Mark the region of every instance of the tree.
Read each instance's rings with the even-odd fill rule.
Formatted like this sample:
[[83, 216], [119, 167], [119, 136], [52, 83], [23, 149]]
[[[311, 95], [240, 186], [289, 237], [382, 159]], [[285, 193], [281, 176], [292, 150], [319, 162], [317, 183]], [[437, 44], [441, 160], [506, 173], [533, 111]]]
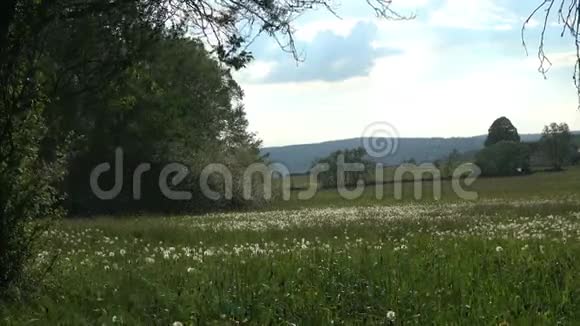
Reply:
[[[229, 71], [207, 53], [200, 42], [181, 37], [162, 37], [159, 41], [148, 50], [148, 54], [132, 65], [115, 81], [98, 93], [88, 94], [76, 100], [74, 106], [66, 103], [56, 103], [56, 109], [64, 107], [63, 112], [58, 112], [62, 122], [55, 121], [51, 136], [57, 140], [70, 133], [84, 136], [75, 142], [77, 152], [71, 158], [66, 179], [63, 187], [68, 194], [65, 204], [72, 214], [131, 212], [135, 210], [153, 212], [207, 210], [216, 204], [203, 196], [196, 181], [203, 168], [210, 163], [222, 163], [229, 167], [248, 165], [259, 161], [259, 143], [247, 129], [247, 122], [241, 101], [243, 94], [238, 84], [233, 80]], [[131, 186], [125, 187], [114, 200], [103, 202], [95, 196], [86, 180], [94, 167], [104, 161], [112, 161], [115, 148], [122, 148], [125, 171], [124, 180], [132, 180], [132, 173], [139, 164], [146, 162], [152, 164], [152, 170], [142, 176], [144, 190], [142, 200], [134, 200]], [[188, 165], [190, 178], [179, 186], [195, 195], [192, 200], [176, 203], [166, 199], [159, 190], [157, 177], [162, 167], [171, 162], [179, 162]], [[101, 182], [105, 184], [113, 182], [113, 173], [103, 175]], [[58, 93], [68, 93], [67, 88]]]
[[482, 174], [486, 176], [509, 176], [529, 173], [530, 169], [530, 152], [528, 146], [522, 143], [507, 141], [500, 141], [500, 142], [485, 148], [476, 155], [476, 165], [478, 165], [482, 171]]
[[542, 133], [542, 137], [540, 143], [541, 148], [546, 155], [550, 160], [555, 171], [556, 170], [561, 170], [565, 162], [571, 157], [573, 148], [571, 143], [572, 137], [568, 125], [565, 123], [552, 123], [548, 126], [545, 126]]
[[[323, 8], [333, 11], [332, 2], [323, 0], [259, 1], [152, 0], [136, 1], [113, 0], [109, 1], [95, 0], [4, 0], [0, 6], [0, 111], [0, 295], [21, 276], [25, 263], [32, 255], [30, 249], [37, 233], [29, 226], [32, 219], [58, 215], [60, 189], [55, 187], [63, 176], [67, 155], [63, 155], [71, 135], [64, 132], [72, 130], [75, 123], [85, 123], [81, 130], [97, 129], [103, 122], [118, 139], [111, 143], [118, 143], [121, 128], [125, 132], [132, 127], [126, 123], [135, 105], [152, 99], [146, 96], [136, 96], [126, 89], [134, 83], [139, 91], [145, 90], [139, 75], [147, 70], [138, 63], [149, 53], [147, 49], [162, 37], [187, 33], [203, 40], [209, 45], [212, 55], [231, 68], [240, 69], [253, 58], [246, 48], [259, 34], [265, 34], [277, 40], [281, 48], [297, 56], [293, 40], [292, 20], [309, 10]], [[240, 132], [244, 127], [243, 111], [238, 107], [220, 116], [220, 122], [230, 126], [215, 130], [231, 136], [222, 139], [222, 147], [214, 147], [216, 151], [222, 150], [226, 153], [245, 151], [254, 156], [253, 140]], [[396, 19], [404, 18], [390, 9], [391, 1], [371, 0], [367, 2], [378, 16]], [[113, 111], [96, 112], [100, 108], [83, 105], [94, 95], [93, 99], [108, 93], [108, 104], [114, 102]], [[75, 36], [77, 51], [70, 46], [60, 48], [61, 42], [55, 41], [62, 35]], [[67, 109], [75, 108], [80, 102], [82, 110], [79, 117], [66, 113]], [[248, 148], [236, 147], [226, 151], [234, 142], [247, 142]], [[85, 119], [81, 118], [86, 111], [95, 114]], [[62, 132], [54, 132], [66, 124]], [[146, 119], [142, 118], [140, 128]]]
[[50, 163], [39, 160], [40, 144], [46, 133], [46, 123], [43, 115], [47, 102], [47, 90], [43, 88], [43, 75], [37, 68], [40, 57], [42, 45], [34, 27], [40, 24], [41, 18], [30, 13], [36, 5], [31, 2], [23, 2], [17, 7], [10, 7], [17, 1], [8, 1], [2, 4], [3, 10], [0, 15], [11, 18], [18, 16], [20, 24], [12, 24], [10, 20], [0, 22], [0, 101], [0, 298], [6, 293], [8, 288], [22, 277], [25, 265], [33, 256], [32, 245], [41, 230], [37, 223], [31, 224], [32, 220], [42, 217], [56, 217], [62, 214], [56, 205], [60, 196], [53, 184], [60, 180], [63, 174], [63, 162], [62, 149], [64, 142], [55, 148], [54, 160]]
[[460, 154], [458, 150], [454, 148], [453, 150], [448, 156], [445, 162], [443, 171], [443, 175], [447, 177], [452, 177], [453, 173], [460, 163]]
[[573, 153], [570, 161], [572, 165], [578, 165], [580, 162], [580, 148], [578, 145], [574, 145], [576, 146], [573, 146]]
[[510, 120], [505, 117], [500, 117], [494, 121], [490, 128], [489, 127], [488, 136], [485, 142], [485, 147], [489, 147], [501, 141], [505, 141], [520, 142], [520, 137], [517, 130], [513, 125]]
[[341, 160], [346, 164], [362, 164], [364, 170], [360, 171], [346, 171], [344, 174], [344, 181], [346, 186], [356, 185], [359, 180], [363, 180], [371, 163], [366, 157], [368, 156], [366, 150], [362, 147], [352, 149], [348, 149], [336, 151], [324, 158], [318, 160], [313, 163], [313, 168], [318, 165], [327, 165], [329, 169], [319, 175], [319, 181], [322, 186], [326, 188], [336, 188], [339, 184], [338, 180], [339, 170], [339, 165]]

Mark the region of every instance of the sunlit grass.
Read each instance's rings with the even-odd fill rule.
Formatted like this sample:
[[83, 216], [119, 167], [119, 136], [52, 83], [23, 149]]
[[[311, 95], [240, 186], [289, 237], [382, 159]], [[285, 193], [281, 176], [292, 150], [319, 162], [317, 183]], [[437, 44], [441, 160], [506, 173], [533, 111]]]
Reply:
[[535, 324], [574, 324], [580, 320], [580, 281], [577, 275], [580, 270], [580, 203], [559, 200], [529, 201], [496, 201], [475, 203], [356, 207], [217, 214], [187, 217], [100, 219], [67, 221], [46, 235], [49, 240], [35, 267], [44, 266], [53, 254], [59, 255], [58, 263], [35, 296], [0, 309], [4, 324], [149, 324], [170, 325], [176, 321], [186, 324], [277, 324], [281, 325], [364, 324], [456, 324], [460, 325]]
[[[464, 189], [476, 193], [479, 200], [518, 200], [522, 199], [542, 201], [548, 199], [570, 199], [574, 201], [580, 201], [580, 167], [576, 166], [561, 172], [537, 172], [527, 176], [486, 178], [482, 177], [476, 180], [474, 184], [470, 186], [463, 185]], [[383, 184], [366, 186], [363, 195], [354, 200], [344, 200], [335, 189], [320, 189], [313, 199], [305, 201], [298, 199], [299, 190], [294, 191], [290, 200], [286, 201], [279, 199], [272, 208], [283, 209], [290, 209], [320, 207], [338, 207], [359, 206], [392, 205], [414, 203], [424, 203], [437, 202], [433, 193], [433, 183], [425, 180], [422, 184], [421, 200], [415, 200], [414, 183], [405, 181], [401, 186], [403, 190], [401, 199], [395, 199], [395, 184], [391, 182]], [[441, 180], [441, 198], [437, 201], [447, 203], [464, 202], [453, 189], [450, 180]], [[381, 199], [377, 199], [377, 187], [382, 189], [383, 195]], [[304, 176], [298, 176], [296, 182], [302, 184]]]

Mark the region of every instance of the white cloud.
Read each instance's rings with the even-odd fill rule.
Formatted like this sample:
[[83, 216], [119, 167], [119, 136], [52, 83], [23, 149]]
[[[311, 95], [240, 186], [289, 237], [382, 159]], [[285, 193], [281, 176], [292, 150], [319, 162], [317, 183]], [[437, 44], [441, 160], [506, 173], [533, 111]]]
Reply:
[[553, 68], [572, 68], [576, 63], [578, 59], [577, 58], [576, 52], [570, 51], [565, 52], [560, 52], [548, 53], [546, 54], [549, 59], [551, 63]]
[[391, 7], [394, 11], [398, 12], [405, 11], [409, 10], [414, 11], [424, 8], [431, 4], [434, 0], [394, 0]]
[[402, 8], [408, 9], [409, 8], [414, 9], [412, 8], [417, 8], [426, 7], [430, 2], [431, 4], [432, 0], [397, 0], [393, 2], [393, 9]]
[[[376, 25], [386, 22], [397, 24], [397, 21], [393, 21], [382, 18], [375, 17], [371, 7], [362, 0], [362, 5], [365, 10], [355, 12], [349, 12], [349, 7], [353, 5], [354, 2], [346, 4], [337, 8], [337, 12], [340, 18], [330, 14], [320, 14], [317, 20], [308, 20], [299, 24], [295, 35], [297, 39], [305, 41], [310, 41], [319, 33], [323, 31], [330, 31], [337, 35], [344, 36], [348, 36], [356, 25], [361, 22], [372, 23]], [[434, 0], [394, 0], [391, 7], [394, 11], [404, 16], [409, 16], [415, 11], [426, 7], [432, 4]], [[412, 21], [400, 21], [405, 24], [418, 21], [416, 19]], [[382, 0], [374, 0], [377, 1], [384, 1]]]
[[522, 22], [526, 22], [527, 21], [525, 28], [529, 29], [533, 29], [538, 27], [540, 26], [540, 22], [536, 19], [532, 17], [528, 21], [528, 17], [520, 17], [520, 21]]
[[575, 87], [568, 81], [555, 78], [545, 81], [537, 72], [531, 58], [507, 58], [481, 63], [476, 56], [468, 58], [465, 71], [451, 77], [445, 73], [448, 66], [440, 64], [459, 53], [439, 52], [418, 41], [413, 47], [409, 46], [403, 54], [383, 58], [377, 61], [369, 76], [333, 83], [318, 82], [294, 83], [279, 85], [248, 85], [245, 89], [250, 128], [257, 131], [267, 146], [315, 142], [356, 137], [360, 136], [366, 125], [375, 121], [387, 121], [396, 126], [403, 137], [466, 136], [484, 134], [493, 120], [506, 114], [523, 133], [540, 132], [543, 126], [553, 120], [568, 122], [573, 129], [580, 129], [580, 113], [576, 109]]
[[341, 36], [345, 37], [349, 35], [354, 27], [360, 22], [365, 20], [351, 18], [347, 19], [339, 19], [335, 17], [331, 17], [327, 19], [306, 23], [297, 27], [296, 38], [303, 41], [310, 42], [316, 37], [316, 35], [323, 31], [330, 31], [335, 34]]
[[[560, 52], [553, 52], [545, 53], [549, 61], [544, 64], [544, 68], [551, 70], [562, 69], [566, 69], [570, 70], [570, 76], [573, 72], [574, 66], [577, 61], [577, 57], [575, 51], [564, 51]], [[540, 61], [536, 55], [531, 55], [525, 59], [525, 64], [528, 69], [534, 69], [538, 70], [540, 65]], [[548, 77], [550, 76], [550, 72], [548, 70]]]
[[492, 0], [445, 0], [444, 4], [438, 9], [432, 12], [429, 19], [429, 23], [434, 26], [481, 30], [500, 30], [511, 29], [514, 23], [519, 22], [514, 14], [498, 5]]
[[[330, 83], [324, 82], [308, 82], [264, 85], [241, 82], [246, 92], [245, 102], [251, 130], [256, 131], [267, 146], [315, 142], [356, 137], [373, 121], [388, 121], [397, 127], [403, 137], [468, 136], [485, 133], [493, 120], [500, 116], [507, 115], [522, 133], [538, 132], [550, 121], [568, 122], [572, 129], [580, 129], [580, 111], [576, 110], [577, 101], [576, 90], [566, 69], [573, 69], [574, 53], [563, 51], [548, 54], [555, 68], [564, 68], [554, 72], [546, 82], [537, 71], [538, 60], [535, 54], [525, 58], [522, 50], [518, 55], [495, 38], [499, 34], [513, 38], [514, 48], [519, 46], [519, 27], [525, 13], [512, 14], [490, 0], [444, 0], [443, 6], [435, 10], [432, 15], [405, 22], [350, 18], [342, 20], [331, 17], [299, 26], [301, 40], [312, 40], [318, 32], [328, 30], [340, 35], [349, 35], [356, 24], [361, 20], [373, 21], [380, 31], [377, 39], [371, 43], [373, 47], [391, 47], [402, 49], [401, 53], [376, 60], [368, 76]], [[472, 32], [479, 37], [477, 50], [468, 46], [449, 46], [443, 41], [455, 38], [454, 31], [429, 27], [436, 26], [456, 27], [469, 30], [459, 35], [461, 41], [469, 38]], [[262, 76], [270, 71], [273, 66], [263, 62], [250, 67], [249, 78]], [[493, 32], [502, 29], [513, 29], [504, 33]], [[395, 0], [396, 4], [407, 0]]]
[[262, 80], [269, 75], [274, 68], [277, 64], [271, 61], [261, 61], [257, 60], [252, 62], [249, 66], [244, 69], [240, 71], [234, 72], [234, 76], [237, 80], [254, 83]]

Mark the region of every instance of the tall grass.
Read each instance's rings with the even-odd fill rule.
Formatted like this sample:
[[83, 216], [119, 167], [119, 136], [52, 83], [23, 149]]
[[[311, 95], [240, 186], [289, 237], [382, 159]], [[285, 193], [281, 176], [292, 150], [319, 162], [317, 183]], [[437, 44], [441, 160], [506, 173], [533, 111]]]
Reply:
[[369, 324], [428, 324], [489, 325], [575, 324], [580, 321], [580, 260], [580, 211], [577, 204], [545, 199], [542, 203], [521, 200], [455, 204], [416, 204], [388, 207], [361, 207], [271, 211], [157, 218], [109, 218], [69, 221], [45, 235], [50, 243], [36, 261], [37, 267], [44, 266], [52, 254], [59, 254], [59, 262], [43, 287], [32, 298], [0, 308], [1, 323], [9, 325], [30, 324], [48, 325], [117, 324], [135, 325], [144, 324], [170, 325], [177, 321], [187, 325], [225, 324], [280, 325]]

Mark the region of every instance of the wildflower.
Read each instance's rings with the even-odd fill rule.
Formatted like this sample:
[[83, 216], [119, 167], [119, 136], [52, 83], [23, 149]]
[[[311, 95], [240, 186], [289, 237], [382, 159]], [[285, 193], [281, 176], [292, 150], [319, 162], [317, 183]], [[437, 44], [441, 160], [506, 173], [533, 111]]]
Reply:
[[192, 273], [194, 270], [194, 268], [190, 267], [188, 268], [187, 269], [187, 273]]
[[115, 314], [112, 318], [112, 322], [115, 323], [119, 322], [119, 319]]
[[124, 256], [126, 254], [126, 250], [122, 249], [119, 251], [119, 252], [121, 256]]
[[388, 311], [386, 316], [389, 321], [394, 322], [396, 319], [396, 313], [394, 311], [390, 310]]
[[526, 245], [521, 248], [522, 251], [527, 251], [529, 247], [527, 243]]
[[173, 322], [172, 326], [183, 326], [183, 323], [179, 322], [180, 321], [176, 321], [174, 322]]
[[501, 253], [499, 252], [503, 252], [503, 248], [501, 246], [497, 246], [496, 248], [496, 252]]

